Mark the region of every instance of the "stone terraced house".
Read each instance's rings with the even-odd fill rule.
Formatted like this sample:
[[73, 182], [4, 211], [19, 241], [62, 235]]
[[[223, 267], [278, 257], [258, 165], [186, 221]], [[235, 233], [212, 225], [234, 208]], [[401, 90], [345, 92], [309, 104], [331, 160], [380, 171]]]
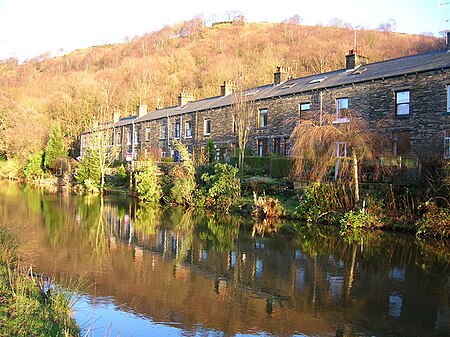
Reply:
[[[332, 114], [335, 123], [345, 123], [347, 110], [358, 111], [366, 120], [370, 128], [375, 129], [383, 134], [390, 145], [385, 156], [401, 156], [420, 159], [435, 155], [450, 159], [450, 43], [446, 49], [374, 63], [367, 63], [365, 57], [358, 51], [351, 50], [346, 57], [346, 68], [316, 75], [292, 79], [288, 67], [278, 67], [271, 84], [244, 90], [245, 95], [251, 96], [257, 109], [247, 145], [253, 155], [264, 156], [271, 153], [289, 157], [292, 144], [291, 135], [299, 118], [310, 118], [315, 114]], [[232, 81], [225, 81], [218, 96], [195, 100], [190, 94], [180, 93], [177, 106], [148, 111], [145, 105], [138, 106], [137, 115], [120, 119], [117, 115], [105, 128], [113, 132], [112, 145], [116, 147], [118, 160], [144, 159], [150, 156], [176, 157], [172, 146], [174, 139], [183, 142], [191, 153], [198, 154], [210, 139], [214, 141], [218, 159], [226, 159], [237, 147], [237, 137], [233, 114], [233, 102], [235, 86]], [[89, 142], [90, 130], [81, 135], [81, 154]]]

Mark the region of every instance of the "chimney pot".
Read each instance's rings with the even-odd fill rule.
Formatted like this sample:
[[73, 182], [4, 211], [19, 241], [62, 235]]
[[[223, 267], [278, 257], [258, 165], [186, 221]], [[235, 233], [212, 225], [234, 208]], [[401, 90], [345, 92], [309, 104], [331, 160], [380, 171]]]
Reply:
[[236, 83], [232, 81], [228, 80], [226, 81], [224, 81], [224, 83], [221, 87], [221, 96], [226, 96], [232, 94], [236, 89]]
[[361, 51], [357, 49], [352, 49], [351, 51], [350, 49], [348, 55], [346, 55], [346, 68], [347, 70], [351, 69], [355, 69], [357, 66], [366, 64], [367, 63], [367, 59]]
[[137, 107], [137, 115], [139, 118], [145, 116], [147, 113], [147, 105], [143, 104], [139, 104]]
[[276, 71], [274, 74], [274, 84], [277, 85], [286, 81], [290, 79], [292, 79], [292, 71], [290, 67], [284, 66], [278, 66], [276, 67]]
[[180, 106], [180, 107], [185, 105], [189, 102], [191, 102], [195, 100], [194, 96], [192, 94], [182, 91], [178, 97], [178, 106]]

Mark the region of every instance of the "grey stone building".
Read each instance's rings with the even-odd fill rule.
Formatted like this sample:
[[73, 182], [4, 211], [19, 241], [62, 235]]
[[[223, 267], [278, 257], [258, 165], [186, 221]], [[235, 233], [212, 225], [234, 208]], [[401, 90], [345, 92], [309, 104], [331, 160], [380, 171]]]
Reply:
[[[421, 159], [432, 156], [450, 157], [450, 48], [449, 42], [446, 49], [369, 64], [360, 51], [352, 49], [346, 57], [346, 68], [330, 72], [299, 78], [292, 78], [288, 67], [277, 67], [273, 83], [243, 90], [241, 96], [254, 104], [256, 111], [250, 126], [249, 149], [253, 155], [264, 156], [270, 153], [289, 156], [293, 140], [291, 135], [298, 121], [327, 114], [337, 123], [344, 123], [348, 121], [346, 114], [350, 111], [357, 111], [366, 121], [371, 129], [381, 132], [389, 146], [383, 149], [387, 156], [406, 156]], [[198, 100], [184, 92], [180, 94], [177, 106], [148, 111], [146, 106], [139, 106], [136, 116], [115, 119], [108, 127], [113, 131], [113, 143], [117, 150], [117, 159], [145, 159], [149, 157], [175, 157], [172, 141], [177, 140], [186, 145], [191, 153], [198, 154], [210, 139], [214, 141], [218, 158], [227, 158], [237, 146], [237, 138], [233, 104], [236, 103], [235, 84], [229, 81], [225, 81], [218, 96]], [[92, 131], [82, 134], [82, 149], [89, 143], [87, 139]]]

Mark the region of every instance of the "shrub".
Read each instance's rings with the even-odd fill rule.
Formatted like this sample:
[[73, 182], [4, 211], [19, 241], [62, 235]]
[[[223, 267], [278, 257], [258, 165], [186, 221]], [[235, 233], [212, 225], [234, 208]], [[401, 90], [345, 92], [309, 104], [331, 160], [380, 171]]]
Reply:
[[98, 160], [95, 158], [95, 154], [93, 152], [90, 156], [87, 155], [83, 157], [79, 167], [75, 176], [77, 183], [81, 185], [85, 188], [95, 186], [99, 187], [101, 180], [101, 171], [98, 164]]
[[201, 178], [205, 184], [204, 188], [202, 189], [202, 193], [205, 198], [206, 207], [213, 209], [219, 209], [228, 212], [234, 198], [240, 195], [240, 181], [238, 175], [238, 169], [228, 164], [216, 163], [214, 167], [214, 174], [204, 173]]
[[269, 197], [265, 195], [258, 197], [254, 191], [253, 193], [254, 201], [252, 213], [253, 217], [260, 220], [265, 219], [275, 219], [283, 216], [285, 212], [284, 209], [277, 198]]
[[299, 204], [296, 208], [295, 212], [295, 216], [310, 223], [336, 223], [338, 219], [338, 214], [343, 212], [348, 209], [352, 209], [349, 206], [348, 195], [346, 194], [345, 187], [340, 185], [316, 182], [309, 185], [304, 189], [300, 199]]
[[40, 176], [44, 173], [43, 168], [43, 161], [44, 155], [43, 151], [39, 151], [30, 155], [25, 166], [23, 171], [24, 173], [25, 178], [29, 180], [36, 178]]
[[17, 160], [13, 159], [9, 159], [5, 161], [0, 161], [0, 178], [5, 179], [16, 179], [20, 177], [21, 165]]
[[162, 196], [162, 190], [161, 185], [159, 179], [159, 170], [156, 164], [152, 164], [147, 167], [145, 171], [140, 172], [136, 174], [136, 189], [138, 193], [139, 199], [144, 202], [155, 203], [159, 202]]
[[270, 173], [271, 177], [278, 178], [286, 177], [290, 176], [295, 164], [295, 159], [291, 158], [288, 158], [281, 157], [277, 158], [271, 158], [270, 163]]
[[416, 222], [417, 229], [415, 234], [418, 236], [430, 236], [437, 237], [446, 238], [450, 237], [450, 210], [447, 208], [439, 207], [432, 201], [427, 201], [421, 207], [426, 209], [421, 219]]

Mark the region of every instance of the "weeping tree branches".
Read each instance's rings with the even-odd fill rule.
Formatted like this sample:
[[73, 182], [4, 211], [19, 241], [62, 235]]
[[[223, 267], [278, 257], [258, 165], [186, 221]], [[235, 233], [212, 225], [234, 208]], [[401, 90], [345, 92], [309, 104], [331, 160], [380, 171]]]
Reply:
[[376, 156], [374, 145], [378, 136], [369, 130], [363, 118], [357, 112], [348, 110], [347, 117], [337, 121], [334, 115], [327, 114], [322, 116], [320, 121], [312, 120], [303, 120], [299, 122], [294, 131], [293, 135], [295, 139], [292, 152], [296, 159], [295, 174], [304, 179], [315, 181], [321, 181], [331, 177], [336, 181], [343, 181], [353, 187], [354, 200], [356, 204], [360, 201], [359, 182], [359, 172], [362, 160], [371, 159]]

